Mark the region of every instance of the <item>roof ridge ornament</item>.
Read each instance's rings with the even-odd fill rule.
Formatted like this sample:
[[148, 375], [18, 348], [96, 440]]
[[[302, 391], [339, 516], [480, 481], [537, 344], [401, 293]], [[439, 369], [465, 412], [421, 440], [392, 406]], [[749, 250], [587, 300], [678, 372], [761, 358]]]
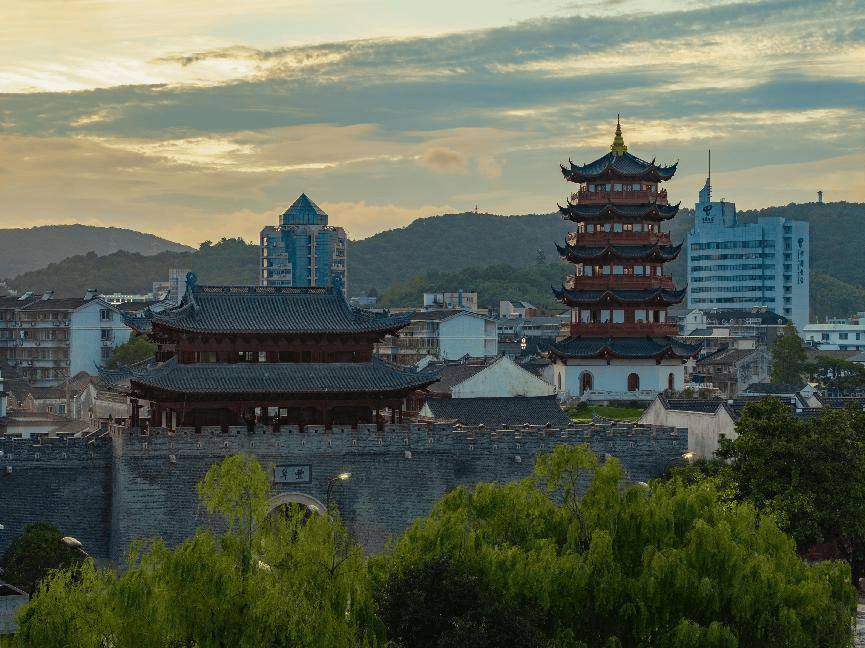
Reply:
[[620, 123], [620, 115], [617, 115], [617, 123], [613, 145], [611, 145], [611, 151], [615, 156], [620, 156], [627, 152], [627, 147], [624, 143]]

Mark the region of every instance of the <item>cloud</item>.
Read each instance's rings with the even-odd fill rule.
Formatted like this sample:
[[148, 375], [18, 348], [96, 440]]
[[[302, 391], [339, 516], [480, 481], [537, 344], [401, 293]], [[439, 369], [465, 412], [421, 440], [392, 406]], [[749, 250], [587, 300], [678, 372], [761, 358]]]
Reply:
[[440, 172], [461, 172], [465, 170], [467, 165], [464, 157], [459, 153], [450, 149], [440, 148], [435, 148], [424, 151], [417, 161], [422, 166], [429, 169]]

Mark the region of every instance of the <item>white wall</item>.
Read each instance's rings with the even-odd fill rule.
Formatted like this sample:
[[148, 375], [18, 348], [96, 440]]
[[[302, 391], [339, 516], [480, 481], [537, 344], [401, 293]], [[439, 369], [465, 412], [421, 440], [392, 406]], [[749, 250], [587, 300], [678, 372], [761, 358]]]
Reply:
[[452, 398], [499, 397], [530, 396], [551, 396], [554, 392], [553, 386], [521, 367], [506, 357], [502, 357], [486, 368], [462, 382], [454, 386], [452, 393]]
[[[593, 377], [592, 392], [608, 393], [610, 399], [622, 399], [631, 394], [633, 398], [644, 399], [648, 394], [651, 396], [668, 388], [668, 377], [671, 372], [674, 376], [673, 389], [682, 389], [684, 378], [684, 366], [679, 359], [665, 360], [658, 364], [652, 359], [630, 360], [611, 360], [609, 365], [604, 359], [570, 360], [564, 365], [561, 360], [554, 363], [555, 387], [559, 393], [568, 398], [577, 398], [582, 395], [580, 389], [581, 382], [580, 377], [585, 372], [591, 373]], [[639, 392], [628, 392], [628, 375], [636, 372], [639, 377]]]
[[497, 355], [497, 337], [495, 320], [489, 320], [479, 316], [462, 313], [441, 322], [439, 328], [439, 343], [442, 359], [458, 359], [468, 354], [474, 357], [492, 357]]
[[716, 413], [693, 412], [677, 410], [666, 410], [657, 398], [638, 420], [639, 424], [652, 424], [684, 428], [688, 428], [688, 451], [693, 453], [696, 459], [704, 458], [711, 459], [718, 447], [721, 434], [730, 439], [735, 439], [738, 435], [735, 430], [735, 424], [726, 409], [720, 406]]
[[[104, 365], [102, 348], [111, 349], [127, 342], [132, 331], [122, 321], [120, 312], [111, 305], [98, 299], [94, 299], [85, 303], [71, 313], [70, 336], [70, 375], [73, 376], [82, 371], [92, 374], [96, 374], [96, 367]], [[108, 311], [110, 319], [102, 319], [101, 311]], [[111, 331], [107, 335], [111, 339], [103, 340], [103, 330]]]

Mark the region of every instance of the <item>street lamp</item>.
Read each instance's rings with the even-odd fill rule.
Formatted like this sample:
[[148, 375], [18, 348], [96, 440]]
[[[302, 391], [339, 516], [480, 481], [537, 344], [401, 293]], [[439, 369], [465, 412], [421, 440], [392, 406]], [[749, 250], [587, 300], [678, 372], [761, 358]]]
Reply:
[[70, 536], [66, 536], [61, 538], [61, 542], [70, 548], [75, 549], [79, 551], [87, 558], [93, 558], [89, 553], [85, 551], [83, 544], [81, 541], [74, 537]]
[[331, 494], [334, 484], [339, 481], [345, 481], [351, 478], [351, 472], [343, 472], [329, 479], [329, 480], [326, 492], [326, 499], [325, 504], [328, 510], [330, 509], [331, 498]]

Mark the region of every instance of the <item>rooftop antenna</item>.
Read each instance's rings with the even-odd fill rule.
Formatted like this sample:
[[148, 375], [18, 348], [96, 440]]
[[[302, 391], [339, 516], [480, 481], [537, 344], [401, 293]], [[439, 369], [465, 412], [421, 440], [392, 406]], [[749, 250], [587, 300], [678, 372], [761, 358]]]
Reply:
[[707, 183], [709, 190], [708, 198], [711, 199], [711, 151], [709, 148], [708, 153], [708, 172]]

